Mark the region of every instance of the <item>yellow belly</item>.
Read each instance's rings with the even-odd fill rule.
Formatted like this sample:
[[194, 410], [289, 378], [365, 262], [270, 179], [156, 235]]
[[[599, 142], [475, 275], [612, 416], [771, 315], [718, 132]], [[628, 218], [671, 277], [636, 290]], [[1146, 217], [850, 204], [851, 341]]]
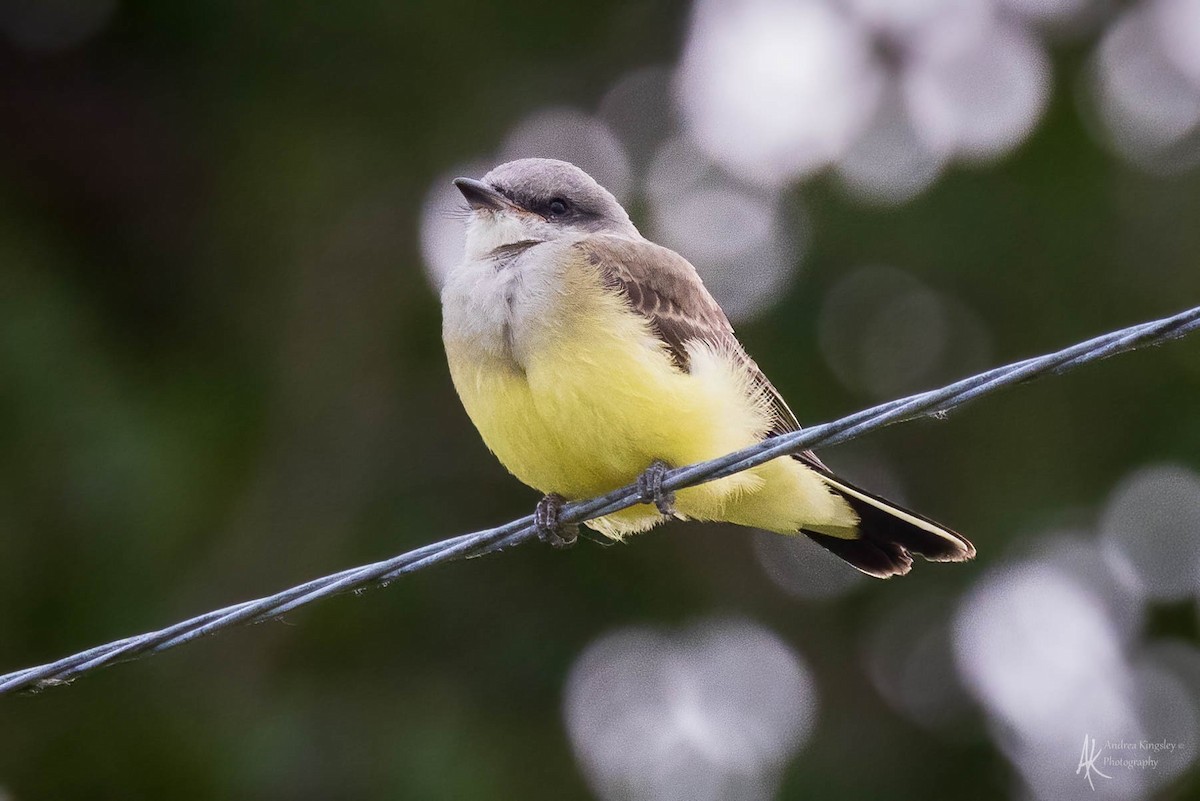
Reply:
[[[652, 336], [643, 319], [625, 309], [616, 297], [590, 298], [585, 316], [577, 316], [543, 347], [526, 354], [521, 364], [465, 352], [450, 341], [447, 346], [452, 375], [461, 400], [488, 447], [517, 478], [544, 493], [555, 492], [569, 499], [588, 498], [631, 483], [656, 459], [677, 466], [713, 458], [760, 440], [771, 424], [766, 404], [751, 391], [747, 378], [730, 356], [700, 344], [691, 347], [690, 371], [680, 371]], [[854, 525], [853, 513], [808, 468], [789, 458], [781, 458], [758, 468], [677, 493], [676, 508], [682, 517], [721, 520], [794, 534], [802, 524]], [[639, 505], [588, 524], [614, 538], [648, 528], [663, 519], [652, 506]]]

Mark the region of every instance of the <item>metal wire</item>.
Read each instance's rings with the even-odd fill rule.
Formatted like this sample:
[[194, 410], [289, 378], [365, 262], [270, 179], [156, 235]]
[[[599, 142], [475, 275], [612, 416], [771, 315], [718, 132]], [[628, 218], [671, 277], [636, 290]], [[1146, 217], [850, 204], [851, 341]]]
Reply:
[[[401, 576], [450, 560], [481, 555], [510, 547], [537, 537], [531, 515], [500, 526], [443, 540], [382, 561], [332, 574], [266, 597], [219, 609], [164, 628], [102, 645], [50, 663], [0, 676], [0, 695], [43, 689], [62, 684], [109, 665], [168, 650], [227, 628], [277, 619], [286, 613], [326, 597], [387, 584]], [[670, 470], [663, 481], [664, 489], [675, 490], [734, 474], [789, 453], [846, 441], [891, 424], [924, 416], [936, 416], [1006, 387], [1052, 373], [1061, 373], [1109, 356], [1179, 338], [1200, 328], [1200, 306], [1167, 318], [1126, 328], [1061, 350], [972, 376], [940, 389], [885, 403], [830, 423], [775, 437], [714, 460]], [[560, 519], [565, 523], [578, 523], [641, 503], [636, 486], [627, 486], [594, 499], [567, 504]]]

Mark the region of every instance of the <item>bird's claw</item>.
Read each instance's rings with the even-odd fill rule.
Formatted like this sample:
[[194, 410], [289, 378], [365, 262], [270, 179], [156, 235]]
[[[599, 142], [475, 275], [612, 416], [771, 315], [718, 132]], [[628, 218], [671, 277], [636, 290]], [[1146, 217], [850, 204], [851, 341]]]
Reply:
[[653, 503], [660, 513], [669, 517], [674, 516], [675, 494], [663, 487], [664, 480], [669, 469], [668, 465], [660, 460], [656, 460], [637, 478], [637, 487], [640, 500], [645, 503]]
[[565, 501], [564, 497], [555, 493], [545, 495], [538, 503], [534, 513], [534, 525], [539, 539], [554, 548], [559, 549], [567, 548], [577, 543], [579, 532], [579, 526], [572, 524], [562, 523], [560, 518]]

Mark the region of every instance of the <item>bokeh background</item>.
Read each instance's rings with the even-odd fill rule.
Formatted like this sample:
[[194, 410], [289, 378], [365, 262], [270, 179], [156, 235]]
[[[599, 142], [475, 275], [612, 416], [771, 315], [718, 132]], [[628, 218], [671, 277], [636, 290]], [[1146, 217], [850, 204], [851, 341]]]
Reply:
[[[437, 285], [462, 246], [449, 179], [522, 154], [571, 158], [616, 192], [647, 235], [688, 255], [734, 318], [744, 341], [805, 422], [826, 421], [875, 403], [1200, 302], [1200, 4], [1192, 0], [710, 0], [624, 4], [543, 2], [7, 0], [0, 2], [0, 670], [11, 670], [528, 512], [536, 499], [488, 455], [455, 398], [440, 348]], [[622, 546], [530, 547], [444, 567], [101, 674], [41, 695], [0, 699], [0, 799], [197, 798], [327, 799], [1027, 799], [1200, 797], [1200, 339], [1148, 350], [991, 398], [942, 420], [905, 424], [822, 454], [835, 469], [954, 525], [979, 546], [975, 563], [918, 566], [904, 580], [868, 581], [807, 543], [720, 526], [671, 524]], [[1156, 757], [1156, 764], [1097, 765], [1093, 790], [1077, 769], [1085, 736], [1114, 759]]]

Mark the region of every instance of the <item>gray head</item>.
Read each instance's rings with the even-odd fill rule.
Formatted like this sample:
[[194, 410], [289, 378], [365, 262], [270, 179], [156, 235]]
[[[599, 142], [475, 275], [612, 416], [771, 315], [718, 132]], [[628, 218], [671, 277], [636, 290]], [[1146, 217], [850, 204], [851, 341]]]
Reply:
[[467, 259], [477, 258], [498, 247], [519, 242], [540, 242], [600, 232], [637, 236], [637, 231], [625, 211], [612, 195], [583, 170], [567, 162], [549, 159], [532, 158], [507, 162], [496, 167], [480, 180], [459, 177], [454, 183], [464, 195], [473, 212], [468, 226]]

